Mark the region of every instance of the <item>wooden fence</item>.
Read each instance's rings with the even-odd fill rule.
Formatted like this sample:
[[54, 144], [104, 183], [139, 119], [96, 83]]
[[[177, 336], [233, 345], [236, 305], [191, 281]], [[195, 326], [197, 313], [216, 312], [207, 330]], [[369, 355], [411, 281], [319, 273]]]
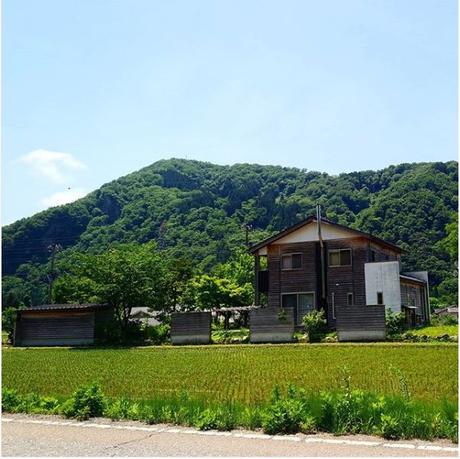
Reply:
[[336, 322], [337, 336], [339, 341], [377, 341], [384, 340], [386, 336], [385, 313], [385, 305], [367, 305], [365, 306], [341, 306], [336, 308]]
[[171, 340], [172, 344], [208, 344], [211, 340], [211, 311], [206, 311], [204, 312], [190, 312], [172, 313], [171, 329]]
[[268, 342], [272, 343], [279, 342], [289, 342], [293, 340], [294, 326], [295, 326], [294, 317], [294, 312], [293, 308], [280, 308], [276, 307], [263, 307], [251, 310], [250, 315], [250, 343], [259, 343]]

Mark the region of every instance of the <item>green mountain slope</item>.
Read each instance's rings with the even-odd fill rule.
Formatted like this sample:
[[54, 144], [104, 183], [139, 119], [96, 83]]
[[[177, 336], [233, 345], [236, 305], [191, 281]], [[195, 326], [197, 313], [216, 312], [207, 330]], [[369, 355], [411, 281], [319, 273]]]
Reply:
[[3, 227], [3, 275], [31, 276], [30, 267], [48, 262], [48, 245], [59, 242], [64, 249], [101, 251], [114, 242], [145, 242], [155, 238], [160, 247], [178, 254], [189, 253], [201, 268], [207, 269], [228, 258], [236, 246], [244, 245], [245, 233], [242, 224], [251, 224], [250, 242], [255, 242], [314, 213], [316, 201], [324, 206], [327, 217], [342, 224], [358, 228], [398, 244], [407, 250], [404, 259], [405, 269], [429, 269], [434, 288], [455, 270], [453, 261], [439, 243], [446, 235], [445, 227], [457, 210], [458, 162], [403, 164], [378, 171], [357, 172], [335, 176], [292, 168], [243, 164], [231, 166], [221, 166], [195, 161], [173, 159], [156, 162], [150, 166], [109, 183], [77, 202], [48, 210]]

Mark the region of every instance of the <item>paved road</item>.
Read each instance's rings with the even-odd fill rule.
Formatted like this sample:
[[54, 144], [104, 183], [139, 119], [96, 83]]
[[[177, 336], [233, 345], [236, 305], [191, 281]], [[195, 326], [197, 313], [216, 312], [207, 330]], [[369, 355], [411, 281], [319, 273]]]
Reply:
[[105, 419], [98, 419], [83, 423], [73, 422], [50, 416], [5, 415], [2, 419], [2, 456], [207, 456], [457, 456], [458, 450], [450, 442], [390, 442], [374, 437], [359, 436], [347, 437], [335, 437], [328, 435], [307, 436], [303, 435], [273, 437], [259, 433], [243, 431], [223, 432], [199, 432], [193, 429], [179, 428], [168, 426], [149, 426], [139, 423], [113, 423]]

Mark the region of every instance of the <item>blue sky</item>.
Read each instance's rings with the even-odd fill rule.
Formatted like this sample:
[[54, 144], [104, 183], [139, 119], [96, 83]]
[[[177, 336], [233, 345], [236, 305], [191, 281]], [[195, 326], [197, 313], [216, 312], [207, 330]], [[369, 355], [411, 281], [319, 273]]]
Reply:
[[334, 173], [381, 168], [402, 162], [455, 160], [457, 156], [457, 5], [455, 0], [299, 0], [243, 0], [167, 0], [3, 0], [3, 224], [9, 223], [52, 205], [70, 201], [111, 180], [164, 158], [179, 157], [228, 164], [243, 162], [291, 166]]

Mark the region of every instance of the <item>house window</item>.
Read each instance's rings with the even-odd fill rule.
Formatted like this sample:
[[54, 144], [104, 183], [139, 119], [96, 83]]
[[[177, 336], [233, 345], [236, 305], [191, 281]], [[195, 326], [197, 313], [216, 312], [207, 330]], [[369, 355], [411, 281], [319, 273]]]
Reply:
[[304, 316], [314, 309], [315, 297], [314, 293], [310, 292], [303, 292], [297, 293], [282, 294], [282, 307], [293, 307], [295, 312], [297, 325], [302, 325], [302, 320]]
[[331, 294], [331, 305], [332, 315], [333, 319], [336, 319], [335, 306], [335, 294], [333, 291]]
[[281, 260], [281, 266], [283, 270], [300, 269], [301, 269], [302, 263], [302, 254], [298, 253], [296, 254], [290, 254], [282, 255]]
[[348, 294], [347, 292], [347, 304], [348, 306], [352, 306], [353, 304], [353, 293], [349, 292]]
[[378, 305], [382, 305], [384, 304], [383, 301], [383, 292], [377, 292], [377, 303]]
[[340, 249], [338, 250], [330, 250], [329, 253], [329, 266], [333, 267], [338, 266], [350, 266], [351, 264], [351, 249]]

